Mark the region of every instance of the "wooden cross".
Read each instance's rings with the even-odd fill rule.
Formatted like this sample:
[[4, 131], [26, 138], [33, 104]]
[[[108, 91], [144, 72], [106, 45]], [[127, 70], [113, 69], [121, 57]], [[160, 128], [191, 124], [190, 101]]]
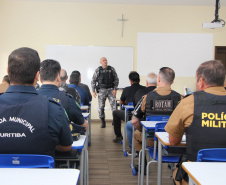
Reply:
[[122, 23], [122, 35], [121, 35], [123, 38], [123, 31], [124, 21], [128, 21], [128, 19], [124, 19], [123, 17], [123, 13], [122, 16], [122, 18], [121, 19], [117, 19], [117, 21], [121, 21]]

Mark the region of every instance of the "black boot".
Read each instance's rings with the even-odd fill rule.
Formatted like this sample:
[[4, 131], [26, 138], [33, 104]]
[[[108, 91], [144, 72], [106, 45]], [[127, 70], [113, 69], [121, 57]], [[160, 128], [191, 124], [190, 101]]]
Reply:
[[104, 128], [106, 127], [106, 125], [105, 118], [101, 118], [101, 126], [99, 127]]

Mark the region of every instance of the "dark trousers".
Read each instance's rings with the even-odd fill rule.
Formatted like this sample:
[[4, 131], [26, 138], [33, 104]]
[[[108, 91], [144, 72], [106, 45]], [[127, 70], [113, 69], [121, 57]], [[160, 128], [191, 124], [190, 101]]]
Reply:
[[[124, 122], [125, 118], [125, 111], [123, 110], [114, 110], [113, 112], [113, 116], [114, 130], [115, 134], [117, 137], [121, 137], [122, 136], [121, 129], [121, 120], [123, 120]], [[125, 135], [124, 137], [126, 137]]]

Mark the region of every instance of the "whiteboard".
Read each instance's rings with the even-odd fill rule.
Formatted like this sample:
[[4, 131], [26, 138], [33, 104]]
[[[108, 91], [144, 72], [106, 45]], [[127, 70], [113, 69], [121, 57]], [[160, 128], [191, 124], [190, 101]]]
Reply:
[[114, 67], [119, 78], [119, 88], [123, 88], [130, 85], [128, 77], [129, 72], [133, 70], [133, 47], [116, 47], [94, 46], [85, 46], [63, 45], [46, 45], [46, 59], [52, 59], [56, 60], [61, 63], [61, 68], [67, 71], [69, 77], [72, 71], [76, 70], [80, 71], [81, 75], [81, 82], [91, 87], [91, 82], [94, 72], [100, 65], [100, 57], [106, 57], [108, 61], [108, 65]]
[[138, 33], [138, 43], [137, 66], [138, 72], [142, 75], [146, 75], [147, 73], [152, 72], [158, 73], [161, 67], [168, 67], [172, 68], [175, 72], [176, 77], [180, 76], [183, 77], [194, 77], [196, 72], [197, 67], [203, 62], [213, 59], [213, 34], [202, 34], [180, 33]]

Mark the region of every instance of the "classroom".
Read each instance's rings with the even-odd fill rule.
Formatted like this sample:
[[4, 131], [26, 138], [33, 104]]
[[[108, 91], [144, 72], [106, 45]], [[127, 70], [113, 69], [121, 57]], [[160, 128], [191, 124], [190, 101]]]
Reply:
[[[137, 71], [140, 75], [140, 84], [145, 86], [147, 73], [152, 72], [158, 74], [160, 67], [172, 67], [176, 71], [174, 82], [170, 88], [185, 96], [184, 87], [189, 87], [192, 92], [196, 91], [196, 85], [195, 71], [190, 72], [188, 67], [191, 66], [196, 70], [198, 66], [191, 63], [187, 66], [182, 64], [176, 69], [177, 64], [170, 61], [166, 61], [167, 57], [164, 58], [164, 49], [161, 48], [161, 43], [153, 52], [160, 50], [156, 57], [163, 58], [165, 63], [161, 63], [154, 68], [145, 61], [146, 56], [142, 59], [142, 51], [148, 52], [148, 44], [153, 47], [148, 39], [155, 44], [153, 38], [159, 38], [163, 45], [166, 46], [166, 38], [172, 38], [170, 47], [177, 46], [172, 44], [177, 42], [181, 45], [180, 38], [185, 38], [189, 40], [190, 36], [198, 39], [191, 42], [195, 48], [199, 48], [198, 42], [205, 41], [202, 47], [206, 46], [206, 50], [202, 50], [202, 57], [200, 63], [210, 60], [216, 59], [216, 47], [222, 47], [226, 48], [226, 27], [213, 29], [203, 28], [202, 23], [209, 23], [215, 19], [215, 0], [148, 0], [150, 1], [142, 0], [0, 0], [0, 21], [1, 25], [0, 38], [0, 80], [7, 74], [8, 58], [10, 53], [16, 49], [22, 47], [28, 47], [37, 51], [41, 61], [45, 60], [49, 56], [51, 56], [51, 49], [61, 46], [85, 48], [92, 47], [95, 49], [114, 48], [124, 52], [123, 48], [133, 50], [127, 50], [131, 55], [130, 63], [127, 63], [119, 58], [124, 58], [119, 55], [114, 59], [109, 57], [104, 53], [93, 60], [86, 63], [82, 61], [74, 61], [72, 70], [68, 72], [68, 77], [73, 70], [81, 70], [73, 67], [81, 65], [85, 68], [92, 65], [97, 69], [100, 65], [100, 57], [107, 57], [108, 65], [122, 70], [121, 75], [125, 70], [126, 79], [119, 79], [123, 85], [118, 88], [123, 88], [130, 85], [128, 77], [129, 71]], [[127, 184], [125, 178], [129, 179], [131, 174], [132, 181], [128, 180], [128, 184], [137, 184], [137, 176], [134, 177], [129, 167], [131, 158], [123, 156], [122, 150], [122, 145], [115, 145], [108, 149], [102, 154], [95, 151], [98, 150], [98, 144], [105, 136], [110, 135], [104, 142], [106, 145], [110, 145], [114, 136], [113, 127], [111, 124], [113, 119], [110, 102], [106, 101], [105, 111], [106, 127], [105, 131], [100, 129], [100, 121], [98, 111], [98, 98], [93, 98], [90, 112], [92, 116], [89, 121], [94, 123], [92, 129], [92, 145], [86, 147], [90, 150], [83, 155], [88, 155], [91, 160], [98, 155], [108, 159], [107, 154], [110, 150], [110, 161], [101, 163], [101, 160], [97, 159], [100, 163], [100, 167], [96, 168], [96, 163], [90, 163], [90, 180], [86, 172], [87, 179], [84, 178], [84, 184], [102, 184]], [[116, 173], [117, 169], [113, 164], [116, 153], [120, 153], [122, 156], [119, 160], [124, 164], [123, 168], [128, 167], [128, 174], [123, 177]], [[226, 20], [226, 0], [220, 0], [219, 18]], [[106, 174], [106, 178], [101, 177], [101, 173], [105, 174], [106, 166], [107, 162], [111, 164], [107, 169], [113, 168], [113, 174]], [[59, 61], [62, 69], [70, 70], [70, 64]], [[118, 89], [116, 97], [119, 99], [124, 90]], [[151, 171], [156, 174], [150, 178], [156, 178], [152, 182], [157, 183], [157, 172]], [[170, 180], [170, 172], [163, 171], [164, 175]], [[192, 50], [186, 55], [191, 56], [196, 52]], [[224, 56], [224, 65], [226, 68], [226, 53]], [[86, 81], [91, 91], [91, 82]], [[189, 47], [183, 46], [188, 53], [190, 45]], [[209, 123], [205, 116], [204, 124]], [[80, 71], [82, 80], [84, 71]], [[178, 62], [183, 63], [181, 56]], [[204, 56], [203, 55], [206, 51], [211, 51]], [[0, 122], [4, 118], [0, 115]], [[180, 50], [176, 51], [179, 57]], [[121, 128], [123, 132], [124, 121]], [[146, 176], [141, 175], [146, 181]], [[119, 180], [111, 181], [114, 178]], [[113, 152], [114, 148], [117, 152]], [[97, 178], [101, 178], [102, 182]], [[122, 183], [118, 182], [122, 179]], [[89, 53], [83, 53], [89, 55]], [[168, 184], [174, 184], [170, 182]]]

